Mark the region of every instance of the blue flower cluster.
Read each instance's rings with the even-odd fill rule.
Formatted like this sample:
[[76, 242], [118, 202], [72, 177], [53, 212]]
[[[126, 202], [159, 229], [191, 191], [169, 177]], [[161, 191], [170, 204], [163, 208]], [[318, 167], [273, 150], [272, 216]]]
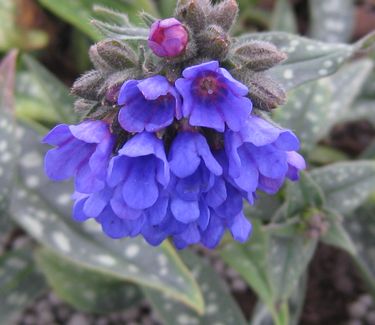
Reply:
[[127, 134], [127, 141], [121, 146], [117, 136], [106, 121], [88, 120], [78, 125], [58, 125], [44, 138], [44, 142], [58, 147], [48, 152], [45, 159], [46, 174], [53, 180], [61, 180], [74, 176], [76, 189], [73, 215], [75, 220], [82, 221], [93, 218], [100, 223], [104, 232], [112, 238], [132, 237], [141, 235], [152, 245], [157, 245], [167, 238], [172, 238], [176, 247], [180, 249], [197, 242], [214, 249], [228, 228], [234, 239], [241, 242], [246, 241], [251, 231], [251, 224], [243, 213], [243, 198], [253, 205], [258, 190], [273, 194], [279, 190], [286, 178], [298, 180], [298, 171], [305, 168], [304, 159], [296, 152], [299, 148], [299, 141], [291, 131], [281, 129], [253, 114], [247, 87], [237, 81], [214, 60], [184, 69], [182, 76], [173, 86], [164, 76], [156, 76], [143, 80], [131, 80], [124, 83], [120, 90], [118, 98], [119, 111], [116, 118], [123, 131]]

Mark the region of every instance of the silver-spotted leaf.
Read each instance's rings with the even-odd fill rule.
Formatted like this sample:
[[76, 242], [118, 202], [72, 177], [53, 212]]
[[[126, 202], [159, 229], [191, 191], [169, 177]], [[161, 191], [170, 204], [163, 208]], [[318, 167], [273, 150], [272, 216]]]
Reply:
[[[36, 60], [30, 56], [24, 55], [22, 59], [26, 66], [30, 74], [28, 78], [36, 85], [30, 85], [31, 89], [38, 89], [34, 99], [40, 97], [49, 110], [54, 111], [49, 114], [52, 115], [58, 115], [61, 122], [72, 123], [76, 121], [76, 117], [73, 111], [73, 99], [68, 88], [59, 80]], [[43, 109], [41, 109], [39, 114], [43, 114]], [[30, 90], [25, 94], [28, 94]], [[40, 119], [43, 120], [42, 116]]]
[[355, 10], [354, 0], [310, 0], [309, 5], [311, 20], [311, 25], [310, 36], [315, 39], [331, 43], [348, 42], [352, 35], [354, 26]]
[[357, 254], [357, 250], [355, 244], [347, 231], [344, 226], [344, 218], [340, 215], [331, 211], [325, 211], [326, 220], [328, 221], [328, 228], [326, 233], [319, 239], [326, 244], [339, 248], [347, 252], [353, 256]]
[[312, 240], [307, 238], [296, 232], [294, 226], [291, 226], [291, 236], [284, 236], [284, 228], [280, 233], [278, 229], [265, 229], [255, 220], [253, 220], [253, 236], [249, 242], [245, 244], [230, 243], [222, 249], [221, 255], [226, 263], [227, 263], [238, 272], [257, 294], [262, 303], [266, 305], [276, 324], [284, 324], [288, 314], [288, 308], [287, 303], [298, 284], [312, 257], [316, 247], [317, 240]]
[[236, 39], [239, 42], [254, 40], [261, 40], [270, 42], [277, 46], [282, 51], [288, 54], [288, 59], [281, 64], [271, 69], [267, 72], [272, 78], [280, 83], [286, 90], [294, 88], [306, 82], [322, 78], [330, 75], [334, 73], [357, 52], [370, 47], [375, 43], [375, 34], [371, 34], [356, 43], [352, 45], [344, 44], [330, 44], [283, 32], [266, 32], [264, 33], [248, 34], [241, 36]]
[[327, 129], [327, 116], [329, 113], [328, 107], [332, 100], [332, 85], [325, 79], [314, 81], [299, 87], [291, 91], [288, 95], [287, 103], [279, 109], [274, 112], [275, 121], [285, 128], [292, 129], [300, 139], [301, 145], [301, 149], [306, 153], [312, 150], [322, 135], [323, 130]]
[[367, 287], [375, 298], [375, 200], [373, 195], [371, 199], [358, 209], [349, 217], [345, 219], [344, 226], [350, 237], [356, 249], [356, 254], [352, 255], [354, 262], [358, 267], [365, 283]]
[[15, 314], [21, 311], [37, 297], [48, 289], [47, 288], [43, 275], [38, 271], [32, 257], [32, 250], [18, 250], [14, 251], [11, 251], [0, 257], [0, 324], [11, 324], [11, 320]]
[[269, 308], [273, 309], [273, 296], [267, 262], [267, 254], [269, 250], [269, 235], [263, 229], [260, 223], [256, 219], [252, 220], [253, 228], [252, 235], [248, 243], [244, 244], [239, 244], [234, 242], [230, 243], [223, 248], [220, 253], [225, 262], [227, 263], [239, 273]]
[[75, 308], [82, 311], [101, 314], [117, 311], [122, 311], [138, 302], [143, 297], [138, 287], [128, 282], [122, 281], [92, 270], [80, 267], [75, 263], [64, 258], [64, 256], [55, 254], [46, 248], [42, 248], [37, 251], [37, 259], [38, 265], [46, 277], [49, 284], [57, 295], [63, 300], [71, 305]]
[[298, 30], [297, 25], [296, 17], [293, 10], [292, 5], [289, 0], [278, 0], [275, 5], [272, 17], [271, 24], [271, 29], [277, 31], [281, 31], [296, 34]]
[[160, 317], [164, 325], [178, 325], [193, 324], [197, 325], [218, 324], [228, 324], [245, 325], [246, 323], [241, 311], [231, 295], [228, 289], [223, 281], [208, 264], [208, 263], [192, 253], [185, 251], [181, 254], [184, 261], [191, 270], [195, 278], [202, 290], [206, 305], [202, 316], [192, 312], [182, 305], [175, 302], [166, 296], [146, 288], [145, 293], [152, 306]]
[[16, 139], [15, 141], [14, 103], [14, 91], [15, 69], [17, 55], [17, 51], [12, 51], [6, 56], [0, 64], [0, 220], [4, 214], [2, 211], [6, 210], [8, 203], [13, 181]]
[[375, 162], [363, 160], [364, 161], [358, 161], [337, 163], [312, 170], [310, 174], [313, 179], [323, 191], [325, 193], [326, 203], [326, 207], [330, 209], [335, 210], [343, 214], [348, 214], [358, 207], [368, 198], [371, 193], [375, 191]]

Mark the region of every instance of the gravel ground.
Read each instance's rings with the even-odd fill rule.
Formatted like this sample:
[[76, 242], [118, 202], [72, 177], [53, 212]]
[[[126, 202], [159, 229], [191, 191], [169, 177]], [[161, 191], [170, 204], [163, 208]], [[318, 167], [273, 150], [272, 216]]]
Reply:
[[134, 307], [123, 312], [112, 313], [108, 315], [94, 315], [76, 311], [72, 308], [63, 302], [51, 292], [37, 300], [33, 305], [28, 308], [22, 313], [15, 317], [11, 325], [95, 325], [152, 325], [162, 325], [157, 320], [155, 315], [153, 315], [147, 302], [145, 301]]

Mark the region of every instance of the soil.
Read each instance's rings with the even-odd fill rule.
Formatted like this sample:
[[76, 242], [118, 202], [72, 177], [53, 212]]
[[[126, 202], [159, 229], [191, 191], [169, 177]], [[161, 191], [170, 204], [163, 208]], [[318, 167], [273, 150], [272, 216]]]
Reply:
[[350, 305], [358, 299], [364, 292], [362, 284], [350, 259], [350, 257], [343, 252], [325, 245], [320, 245], [309, 268], [308, 277], [308, 285], [305, 303], [300, 324], [302, 325], [341, 324], [347, 324], [353, 318], [349, 311]]

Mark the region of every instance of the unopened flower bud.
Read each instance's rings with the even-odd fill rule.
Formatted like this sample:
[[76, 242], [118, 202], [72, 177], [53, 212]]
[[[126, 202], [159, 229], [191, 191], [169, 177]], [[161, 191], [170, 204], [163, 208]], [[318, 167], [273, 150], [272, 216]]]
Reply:
[[149, 36], [148, 43], [149, 46], [154, 53], [155, 54], [160, 57], [175, 57], [181, 55], [185, 50], [187, 46], [189, 37], [187, 29], [175, 18], [167, 18], [169, 19], [159, 20], [152, 24]]

